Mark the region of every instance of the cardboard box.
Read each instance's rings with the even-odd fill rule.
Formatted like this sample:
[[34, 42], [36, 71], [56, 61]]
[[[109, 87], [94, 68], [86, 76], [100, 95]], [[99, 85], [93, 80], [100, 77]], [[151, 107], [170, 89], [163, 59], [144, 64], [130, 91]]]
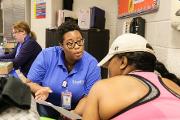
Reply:
[[0, 62], [0, 75], [4, 75], [9, 74], [9, 73], [13, 68], [13, 63], [11, 62]]
[[15, 48], [16, 44], [16, 42], [9, 42], [3, 45], [5, 46], [2, 47], [10, 49]]
[[78, 24], [81, 29], [89, 29], [90, 27], [90, 19], [91, 15], [90, 12], [90, 8], [88, 9], [80, 9], [78, 12]]

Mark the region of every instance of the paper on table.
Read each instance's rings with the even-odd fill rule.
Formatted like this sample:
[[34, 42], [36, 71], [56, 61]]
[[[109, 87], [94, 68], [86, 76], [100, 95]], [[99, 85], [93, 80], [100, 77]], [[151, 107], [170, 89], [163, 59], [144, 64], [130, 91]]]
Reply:
[[79, 115], [73, 112], [67, 110], [61, 107], [53, 105], [52, 103], [46, 101], [42, 101], [36, 100], [37, 103], [44, 105], [49, 106], [53, 108], [63, 115], [71, 119], [81, 119], [83, 118]]
[[24, 83], [25, 83], [29, 80], [23, 75], [23, 72], [22, 74], [18, 68], [17, 70], [15, 70], [16, 73], [20, 80]]

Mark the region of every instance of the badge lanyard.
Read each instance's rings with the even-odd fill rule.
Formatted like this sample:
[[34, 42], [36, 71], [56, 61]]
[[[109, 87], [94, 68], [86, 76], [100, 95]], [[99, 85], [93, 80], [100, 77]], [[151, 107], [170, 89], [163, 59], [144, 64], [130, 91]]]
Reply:
[[62, 107], [66, 109], [71, 109], [71, 106], [72, 94], [69, 90], [68, 92], [68, 83], [65, 79], [62, 83], [62, 87], [66, 89], [65, 91], [61, 92], [61, 99]]

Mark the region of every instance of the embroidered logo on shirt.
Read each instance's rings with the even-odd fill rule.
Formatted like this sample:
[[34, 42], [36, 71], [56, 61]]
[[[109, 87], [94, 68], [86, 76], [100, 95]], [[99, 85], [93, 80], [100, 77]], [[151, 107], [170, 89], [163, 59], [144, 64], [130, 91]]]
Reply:
[[117, 46], [113, 49], [116, 51], [120, 48]]
[[75, 84], [84, 84], [84, 80], [73, 80], [72, 83]]

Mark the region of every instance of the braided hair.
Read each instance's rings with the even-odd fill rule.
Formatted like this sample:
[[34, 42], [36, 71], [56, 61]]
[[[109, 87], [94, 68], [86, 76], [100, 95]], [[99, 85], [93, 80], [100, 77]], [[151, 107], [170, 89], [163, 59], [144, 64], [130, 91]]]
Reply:
[[[155, 55], [152, 54], [148, 52], [138, 51], [136, 52], [130, 52], [118, 54], [118, 56], [119, 58], [123, 56], [126, 56], [128, 60], [128, 65], [132, 65], [137, 69], [145, 71], [154, 72], [155, 70], [160, 73], [161, 76], [165, 78], [169, 79], [175, 83], [179, 86], [180, 86], [180, 79], [174, 74], [169, 72], [163, 63], [159, 62], [156, 58]], [[153, 48], [148, 44], [145, 46], [153, 50]]]

